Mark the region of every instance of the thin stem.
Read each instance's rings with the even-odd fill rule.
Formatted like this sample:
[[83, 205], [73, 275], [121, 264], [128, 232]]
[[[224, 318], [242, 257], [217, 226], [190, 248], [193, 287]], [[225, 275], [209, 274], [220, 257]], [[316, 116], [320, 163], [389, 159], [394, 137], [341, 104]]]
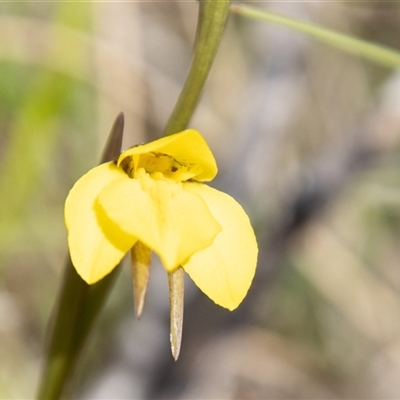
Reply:
[[[68, 257], [66, 262], [64, 278], [57, 302], [50, 322], [46, 356], [37, 398], [41, 400], [56, 400], [62, 396], [68, 379], [72, 372], [92, 325], [100, 310], [117, 275], [119, 269], [116, 269], [103, 280], [94, 285], [90, 286], [80, 278]], [[103, 163], [119, 156], [122, 140], [124, 121], [123, 114], [119, 114], [113, 125], [102, 159]]]
[[398, 68], [400, 64], [400, 52], [377, 44], [372, 43], [344, 34], [333, 31], [309, 22], [302, 21], [272, 13], [258, 8], [242, 4], [236, 4], [231, 6], [231, 11], [244, 17], [274, 23], [304, 33], [319, 41], [347, 52], [366, 59], [386, 67], [394, 68]]
[[226, 23], [229, 13], [229, 0], [204, 0], [199, 2], [199, 11], [197, 33], [192, 61], [185, 83], [171, 116], [164, 131], [164, 135], [169, 135], [184, 130], [187, 126], [193, 114], [201, 94], [204, 85], [216, 55]]

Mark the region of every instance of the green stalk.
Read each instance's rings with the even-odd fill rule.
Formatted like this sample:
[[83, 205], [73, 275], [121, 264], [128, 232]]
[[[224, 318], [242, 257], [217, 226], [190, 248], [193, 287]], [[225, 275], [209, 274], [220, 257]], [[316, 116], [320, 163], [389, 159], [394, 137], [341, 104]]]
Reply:
[[[56, 400], [62, 396], [66, 384], [73, 370], [91, 327], [105, 300], [118, 272], [118, 268], [97, 284], [89, 286], [80, 278], [68, 257], [66, 261], [63, 283], [59, 293], [59, 298], [52, 315], [47, 346], [46, 358], [37, 398], [41, 400]], [[120, 154], [123, 132], [124, 119], [122, 112], [114, 122], [101, 162], [103, 163], [114, 159]]]
[[188, 74], [182, 90], [174, 109], [165, 129], [164, 135], [169, 135], [184, 130], [187, 126], [194, 112], [218, 49], [224, 30], [229, 13], [230, 0], [201, 0], [199, 3], [199, 13], [194, 53]]
[[[78, 276], [68, 256], [65, 268], [65, 274], [58, 301], [54, 310], [49, 334], [46, 357], [37, 398], [41, 400], [55, 400], [65, 397], [65, 391], [94, 321], [105, 301], [118, 272], [118, 268], [97, 284], [89, 286]], [[180, 96], [165, 130], [165, 135], [174, 133], [185, 129], [195, 109], [205, 82], [215, 57], [229, 13], [229, 0], [204, 0], [199, 2], [199, 15], [193, 60], [186, 80]], [[120, 152], [123, 124], [123, 118], [121, 114], [117, 119], [112, 129], [102, 162], [116, 158]]]
[[386, 67], [393, 68], [398, 68], [400, 65], [400, 52], [377, 44], [372, 43], [344, 34], [339, 33], [325, 28], [309, 22], [305, 22], [276, 14], [254, 7], [241, 4], [236, 4], [231, 6], [231, 11], [239, 15], [256, 20], [271, 22], [306, 34], [319, 41], [352, 54], [366, 59]]

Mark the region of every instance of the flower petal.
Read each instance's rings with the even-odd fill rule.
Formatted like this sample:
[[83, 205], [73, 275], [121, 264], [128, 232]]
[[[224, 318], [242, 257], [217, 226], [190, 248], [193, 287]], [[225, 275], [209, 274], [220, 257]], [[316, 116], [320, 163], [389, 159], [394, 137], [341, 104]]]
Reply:
[[98, 281], [113, 270], [137, 239], [131, 235], [124, 232], [110, 220], [96, 203], [96, 199], [101, 190], [110, 183], [121, 178], [130, 179], [114, 163], [106, 163], [92, 169], [75, 183], [66, 200], [65, 207], [65, 221], [68, 232], [68, 241], [72, 262], [78, 273], [89, 285]]
[[207, 186], [194, 183], [184, 183], [185, 189], [198, 194], [204, 199], [213, 215], [223, 228], [222, 232], [218, 234], [212, 245], [193, 255], [187, 263], [183, 265], [184, 270], [188, 273], [198, 287], [216, 303], [231, 310], [235, 309], [241, 302], [246, 295], [255, 273], [258, 249], [256, 239], [248, 217], [241, 206], [230, 196]]
[[182, 263], [186, 262], [192, 254], [210, 245], [221, 228], [212, 215], [203, 199], [195, 193], [187, 192], [183, 189], [182, 184], [171, 180], [154, 180], [147, 174], [143, 172], [137, 179], [120, 179], [107, 186], [99, 195], [99, 202], [109, 217], [123, 230], [131, 234], [159, 255], [167, 271], [172, 272]]
[[206, 142], [200, 133], [192, 128], [178, 133], [167, 136], [146, 144], [133, 147], [127, 150], [121, 154], [118, 161], [118, 166], [126, 158], [131, 156], [155, 152], [166, 154], [172, 157], [183, 165], [189, 166], [193, 165], [199, 168], [199, 172], [192, 178], [199, 181], [210, 181], [216, 176], [218, 169], [212, 153]]

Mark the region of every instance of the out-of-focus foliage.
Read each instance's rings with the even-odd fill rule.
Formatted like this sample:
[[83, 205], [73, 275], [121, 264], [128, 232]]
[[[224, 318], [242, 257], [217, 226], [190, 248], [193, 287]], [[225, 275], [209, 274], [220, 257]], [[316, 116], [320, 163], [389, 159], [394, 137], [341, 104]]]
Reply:
[[[87, 398], [301, 398], [399, 398], [400, 348], [400, 185], [399, 174], [400, 80], [396, 72], [367, 63], [278, 26], [232, 17], [192, 126], [201, 131], [212, 148], [221, 169], [215, 186], [237, 197], [251, 215], [261, 250], [258, 271], [247, 299], [234, 314], [217, 308], [188, 281], [182, 351], [178, 363], [172, 363], [168, 340], [168, 298], [166, 274], [155, 259], [145, 310], [140, 322], [134, 320], [129, 272], [123, 270], [76, 374], [76, 397]], [[197, 2], [0, 3], [0, 398], [31, 398], [37, 384], [46, 326], [59, 285], [66, 248], [63, 202], [74, 181], [95, 164], [112, 122], [120, 110], [126, 115], [126, 134], [124, 148], [160, 136], [181, 88], [190, 60], [197, 10]], [[399, 49], [399, 11], [397, 6], [380, 3], [281, 3], [260, 4], [275, 12], [316, 23], [346, 33]]]

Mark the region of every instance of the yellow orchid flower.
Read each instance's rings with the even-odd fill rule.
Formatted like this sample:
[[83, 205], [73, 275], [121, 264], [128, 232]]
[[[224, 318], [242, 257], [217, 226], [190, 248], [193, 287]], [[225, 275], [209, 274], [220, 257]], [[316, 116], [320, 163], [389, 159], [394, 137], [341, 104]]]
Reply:
[[[68, 232], [68, 241], [72, 262], [78, 273], [87, 284], [94, 284], [108, 274], [116, 267], [127, 252], [131, 250], [134, 280], [134, 287], [139, 293], [135, 295], [139, 316], [142, 309], [149, 271], [151, 250], [157, 254], [166, 270], [171, 276], [182, 267], [204, 293], [216, 303], [231, 310], [235, 309], [246, 295], [254, 276], [257, 258], [257, 243], [247, 215], [242, 208], [232, 197], [200, 182], [212, 180], [217, 173], [216, 162], [207, 144], [199, 132], [190, 129], [162, 138], [146, 144], [133, 147], [123, 152], [117, 160], [95, 167], [77, 181], [68, 195], [65, 205], [65, 219]], [[169, 284], [174, 286], [172, 279]]]

